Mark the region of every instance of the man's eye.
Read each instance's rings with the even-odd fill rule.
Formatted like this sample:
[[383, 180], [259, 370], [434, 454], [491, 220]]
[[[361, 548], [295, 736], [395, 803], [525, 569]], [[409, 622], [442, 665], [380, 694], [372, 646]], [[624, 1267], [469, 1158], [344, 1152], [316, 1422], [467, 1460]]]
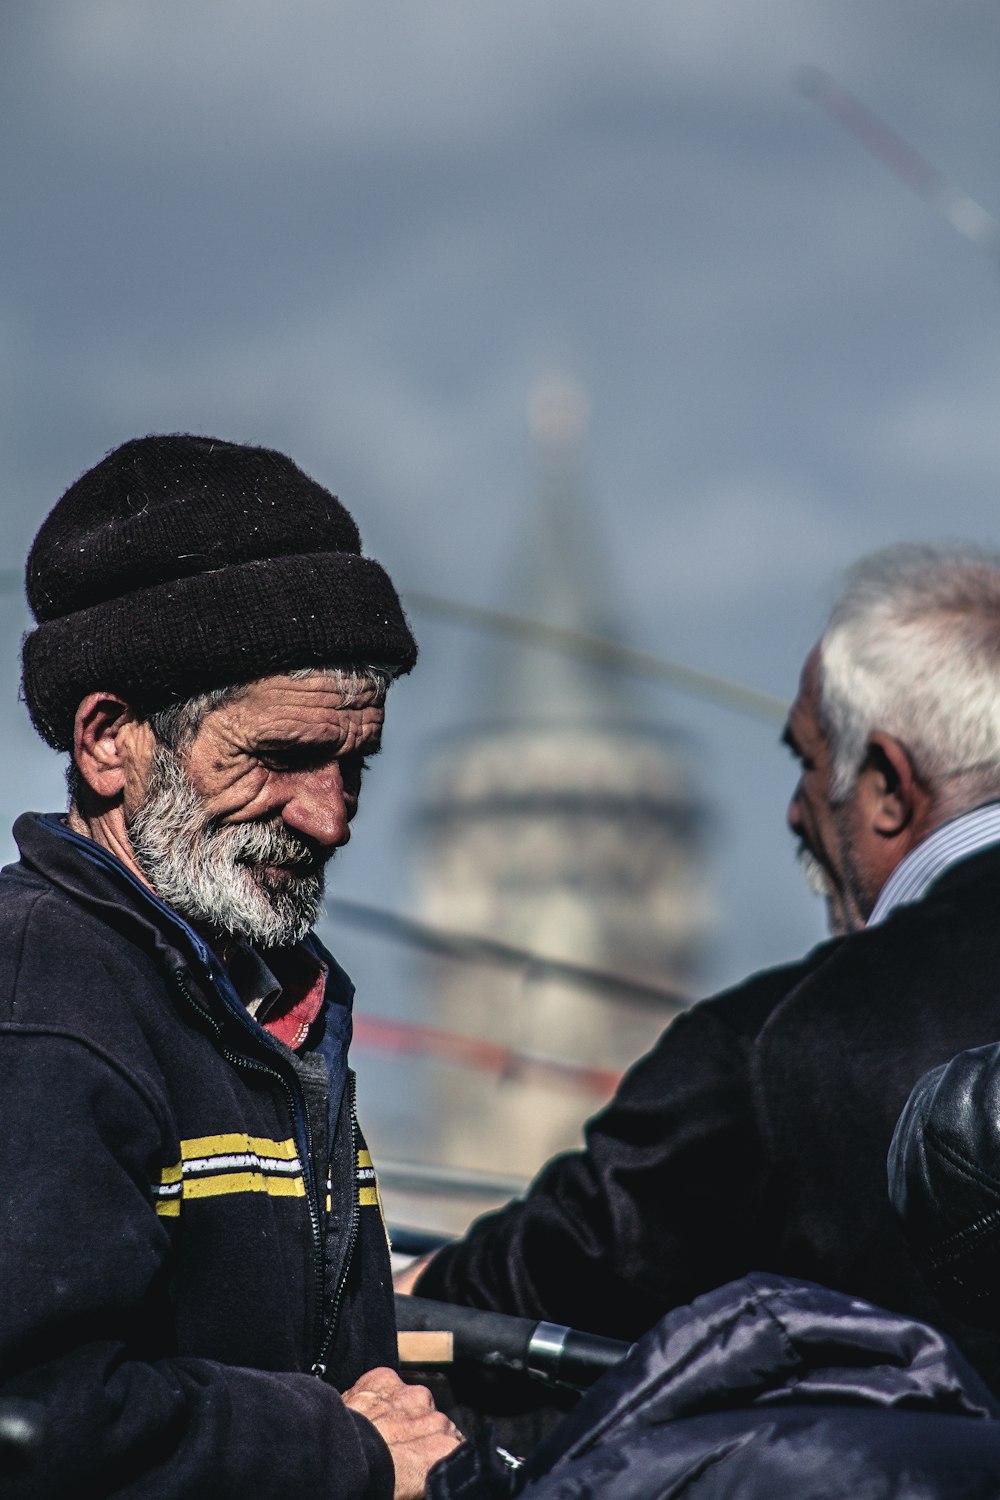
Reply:
[[330, 760], [329, 752], [318, 752], [314, 750], [304, 749], [278, 752], [258, 752], [256, 756], [259, 765], [268, 770], [278, 773], [291, 773], [318, 768]]
[[782, 743], [803, 773], [815, 770], [815, 763], [811, 758], [804, 755], [798, 746], [789, 736], [782, 736]]
[[340, 766], [342, 773], [347, 779], [357, 779], [369, 766], [373, 755], [354, 753], [339, 757], [333, 756], [328, 752], [303, 751], [278, 754], [258, 752], [256, 760], [261, 767], [276, 774], [292, 774], [321, 768], [335, 759]]

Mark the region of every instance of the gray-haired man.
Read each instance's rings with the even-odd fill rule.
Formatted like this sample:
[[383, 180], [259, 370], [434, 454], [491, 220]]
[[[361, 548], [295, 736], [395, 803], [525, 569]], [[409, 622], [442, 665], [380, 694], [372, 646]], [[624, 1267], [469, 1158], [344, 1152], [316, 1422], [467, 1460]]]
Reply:
[[323, 1496], [333, 1500], [401, 1500], [422, 1495], [428, 1468], [456, 1445], [457, 1432], [421, 1389], [404, 1386], [397, 1374], [388, 1251], [371, 1161], [358, 1123], [348, 1062], [353, 986], [310, 931], [320, 909], [325, 864], [348, 840], [367, 758], [379, 750], [387, 682], [414, 664], [416, 648], [389, 576], [363, 553], [348, 511], [280, 453], [202, 438], [170, 435], [127, 442], [71, 486], [40, 529], [28, 561], [28, 594], [38, 625], [24, 642], [24, 697], [39, 733], [71, 756], [69, 817], [24, 815], [15, 826], [22, 860], [0, 874], [0, 1275], [4, 1288], [0, 1357], [4, 1394], [42, 1403], [48, 1423], [41, 1451], [6, 1483], [10, 1496], [249, 1497]]
[[1000, 557], [963, 549], [902, 546], [859, 562], [806, 668], [783, 736], [801, 768], [788, 816], [812, 881], [827, 899], [834, 938], [795, 964], [762, 974], [682, 1015], [626, 1077], [612, 1103], [587, 1126], [587, 1149], [558, 1158], [543, 1171], [526, 1198], [485, 1219], [408, 1281], [420, 1293], [631, 1338], [698, 1293], [756, 1269], [806, 1278], [950, 1328], [993, 1381], [1000, 1381], [1000, 1339], [974, 1335], [951, 1322], [929, 1292], [907, 1252], [886, 1197], [885, 1160], [896, 1117], [917, 1077], [961, 1049], [996, 1039], [1000, 1021]]

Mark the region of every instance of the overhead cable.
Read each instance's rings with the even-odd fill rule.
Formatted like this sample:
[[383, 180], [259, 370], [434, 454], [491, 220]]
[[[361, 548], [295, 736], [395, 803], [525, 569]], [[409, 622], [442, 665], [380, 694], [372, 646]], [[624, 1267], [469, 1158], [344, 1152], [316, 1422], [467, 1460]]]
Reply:
[[878, 160], [940, 215], [962, 236], [994, 260], [1000, 259], [1000, 224], [992, 214], [966, 192], [952, 183], [905, 140], [876, 115], [871, 109], [824, 70], [814, 67], [802, 67], [795, 73], [795, 80], [801, 93], [819, 106], [835, 121], [852, 134]]
[[387, 1053], [429, 1056], [489, 1074], [506, 1081], [515, 1079], [539, 1082], [548, 1089], [562, 1087], [596, 1095], [603, 1098], [610, 1097], [621, 1080], [622, 1071], [560, 1058], [552, 1055], [525, 1051], [478, 1037], [417, 1023], [357, 1013], [353, 1023], [353, 1041], [359, 1047]]
[[787, 703], [781, 698], [661, 656], [581, 631], [421, 591], [407, 591], [404, 597], [406, 603], [418, 612], [540, 645], [608, 667], [666, 682], [682, 690], [770, 722], [783, 723], [787, 715]]
[[495, 939], [442, 927], [366, 904], [339, 898], [328, 898], [325, 904], [329, 916], [376, 932], [385, 937], [432, 954], [457, 960], [522, 970], [526, 978], [558, 979], [595, 992], [677, 1009], [686, 1008], [691, 1001], [670, 988], [597, 968], [551, 957]]

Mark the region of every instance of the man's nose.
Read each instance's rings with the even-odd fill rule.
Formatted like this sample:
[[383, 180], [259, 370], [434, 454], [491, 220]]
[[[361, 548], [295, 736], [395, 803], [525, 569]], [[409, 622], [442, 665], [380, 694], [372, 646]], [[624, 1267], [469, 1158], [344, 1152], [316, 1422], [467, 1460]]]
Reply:
[[332, 850], [346, 844], [350, 838], [350, 822], [357, 808], [357, 797], [346, 792], [340, 766], [333, 764], [297, 776], [292, 794], [284, 804], [281, 815], [285, 825], [321, 847]]
[[789, 802], [786, 813], [786, 821], [793, 834], [799, 836], [802, 831], [801, 799], [802, 785], [800, 779], [796, 785]]

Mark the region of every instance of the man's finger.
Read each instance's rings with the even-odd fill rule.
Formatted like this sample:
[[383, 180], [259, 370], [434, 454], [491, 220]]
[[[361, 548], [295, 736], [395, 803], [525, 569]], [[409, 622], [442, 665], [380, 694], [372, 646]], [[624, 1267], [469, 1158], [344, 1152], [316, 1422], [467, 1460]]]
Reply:
[[390, 1445], [411, 1443], [442, 1436], [461, 1441], [462, 1435], [452, 1422], [442, 1413], [435, 1411], [428, 1412], [415, 1417], [410, 1417], [395, 1411], [386, 1411], [384, 1415], [377, 1418], [370, 1416], [384, 1440]]
[[387, 1394], [396, 1390], [404, 1385], [397, 1372], [389, 1367], [374, 1367], [360, 1376], [353, 1386], [343, 1393], [345, 1398], [355, 1392], [379, 1392]]

